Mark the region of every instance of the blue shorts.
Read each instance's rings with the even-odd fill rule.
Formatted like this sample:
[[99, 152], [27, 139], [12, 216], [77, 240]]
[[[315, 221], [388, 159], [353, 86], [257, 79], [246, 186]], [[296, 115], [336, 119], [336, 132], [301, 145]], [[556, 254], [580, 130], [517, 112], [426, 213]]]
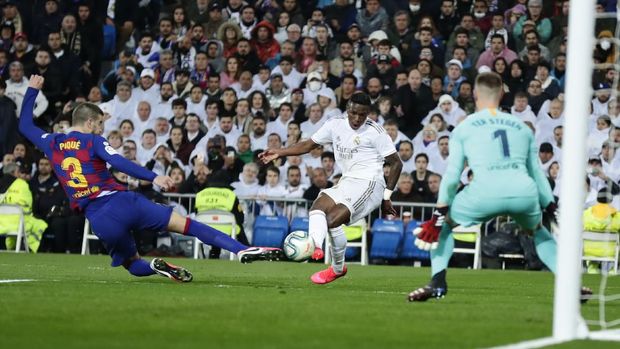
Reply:
[[98, 198], [87, 205], [85, 214], [91, 225], [93, 232], [103, 243], [112, 258], [112, 267], [119, 266], [137, 254], [137, 250], [134, 238], [130, 233], [131, 230], [144, 230], [161, 231], [166, 230], [172, 213], [172, 207], [152, 202], [140, 194], [130, 191], [120, 191], [113, 194]]

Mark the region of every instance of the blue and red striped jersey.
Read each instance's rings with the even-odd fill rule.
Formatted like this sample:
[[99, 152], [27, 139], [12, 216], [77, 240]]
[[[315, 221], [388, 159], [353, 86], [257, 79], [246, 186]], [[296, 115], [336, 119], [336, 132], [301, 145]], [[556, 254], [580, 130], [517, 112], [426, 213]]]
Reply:
[[107, 168], [106, 161], [97, 156], [99, 146], [104, 152], [106, 147], [114, 151], [105, 140], [92, 134], [86, 134], [78, 132], [71, 132], [67, 134], [51, 134], [44, 137], [49, 143], [50, 158], [53, 168], [69, 199], [73, 208], [84, 208], [89, 201], [103, 195], [116, 191], [127, 190], [126, 186], [116, 182], [112, 175]]
[[38, 148], [43, 151], [51, 162], [54, 170], [60, 181], [71, 203], [71, 207], [77, 210], [84, 209], [89, 202], [99, 197], [119, 191], [127, 190], [126, 186], [116, 182], [107, 168], [106, 162], [116, 169], [130, 176], [152, 182], [155, 178], [156, 174], [126, 159], [116, 152], [102, 136], [74, 131], [67, 134], [59, 133], [46, 133], [34, 125], [33, 118], [33, 110], [36, 97], [39, 91], [29, 87], [25, 95], [20, 116], [19, 127], [20, 132]]

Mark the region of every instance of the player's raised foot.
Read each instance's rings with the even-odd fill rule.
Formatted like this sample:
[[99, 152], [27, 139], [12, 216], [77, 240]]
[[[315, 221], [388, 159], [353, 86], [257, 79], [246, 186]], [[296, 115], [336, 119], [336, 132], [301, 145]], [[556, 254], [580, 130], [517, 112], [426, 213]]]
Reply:
[[429, 285], [417, 289], [409, 293], [407, 299], [411, 302], [421, 302], [426, 301], [431, 298], [439, 299], [444, 298], [447, 293], [447, 289], [445, 288], [433, 287]]
[[172, 280], [179, 282], [191, 282], [193, 279], [193, 275], [186, 269], [182, 267], [176, 266], [167, 262], [160, 258], [154, 258], [150, 263], [151, 268], [158, 274], [169, 278]]
[[588, 300], [592, 298], [592, 295], [593, 293], [591, 289], [587, 287], [581, 287], [580, 294], [581, 294], [580, 299], [581, 304], [585, 304]]
[[251, 247], [237, 253], [239, 259], [242, 264], [251, 263], [255, 261], [278, 261], [286, 259], [282, 250], [278, 248], [262, 247]]
[[345, 276], [347, 272], [347, 267], [344, 265], [342, 273], [336, 273], [331, 265], [330, 267], [324, 270], [317, 272], [311, 276], [311, 281], [316, 284], [326, 284], [334, 281], [338, 278]]
[[324, 258], [324, 253], [322, 249], [318, 247], [315, 247], [313, 254], [312, 253], [311, 259], [315, 260], [319, 260]]

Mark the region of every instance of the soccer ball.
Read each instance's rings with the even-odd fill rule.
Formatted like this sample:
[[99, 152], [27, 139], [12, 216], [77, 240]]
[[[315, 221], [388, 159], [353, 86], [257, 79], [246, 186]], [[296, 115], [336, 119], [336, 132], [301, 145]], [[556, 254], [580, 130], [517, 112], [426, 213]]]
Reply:
[[283, 247], [284, 252], [288, 259], [295, 261], [301, 262], [309, 259], [312, 255], [314, 251], [315, 247], [314, 242], [307, 232], [303, 231], [294, 231], [288, 235], [285, 239]]

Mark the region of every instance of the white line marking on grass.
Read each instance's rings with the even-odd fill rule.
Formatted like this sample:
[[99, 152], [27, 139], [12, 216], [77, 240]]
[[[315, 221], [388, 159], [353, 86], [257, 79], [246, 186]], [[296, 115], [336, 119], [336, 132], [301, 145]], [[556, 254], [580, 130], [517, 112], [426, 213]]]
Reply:
[[30, 279], [0, 279], [0, 283], [12, 283], [27, 282], [31, 282], [36, 281], [38, 280]]

